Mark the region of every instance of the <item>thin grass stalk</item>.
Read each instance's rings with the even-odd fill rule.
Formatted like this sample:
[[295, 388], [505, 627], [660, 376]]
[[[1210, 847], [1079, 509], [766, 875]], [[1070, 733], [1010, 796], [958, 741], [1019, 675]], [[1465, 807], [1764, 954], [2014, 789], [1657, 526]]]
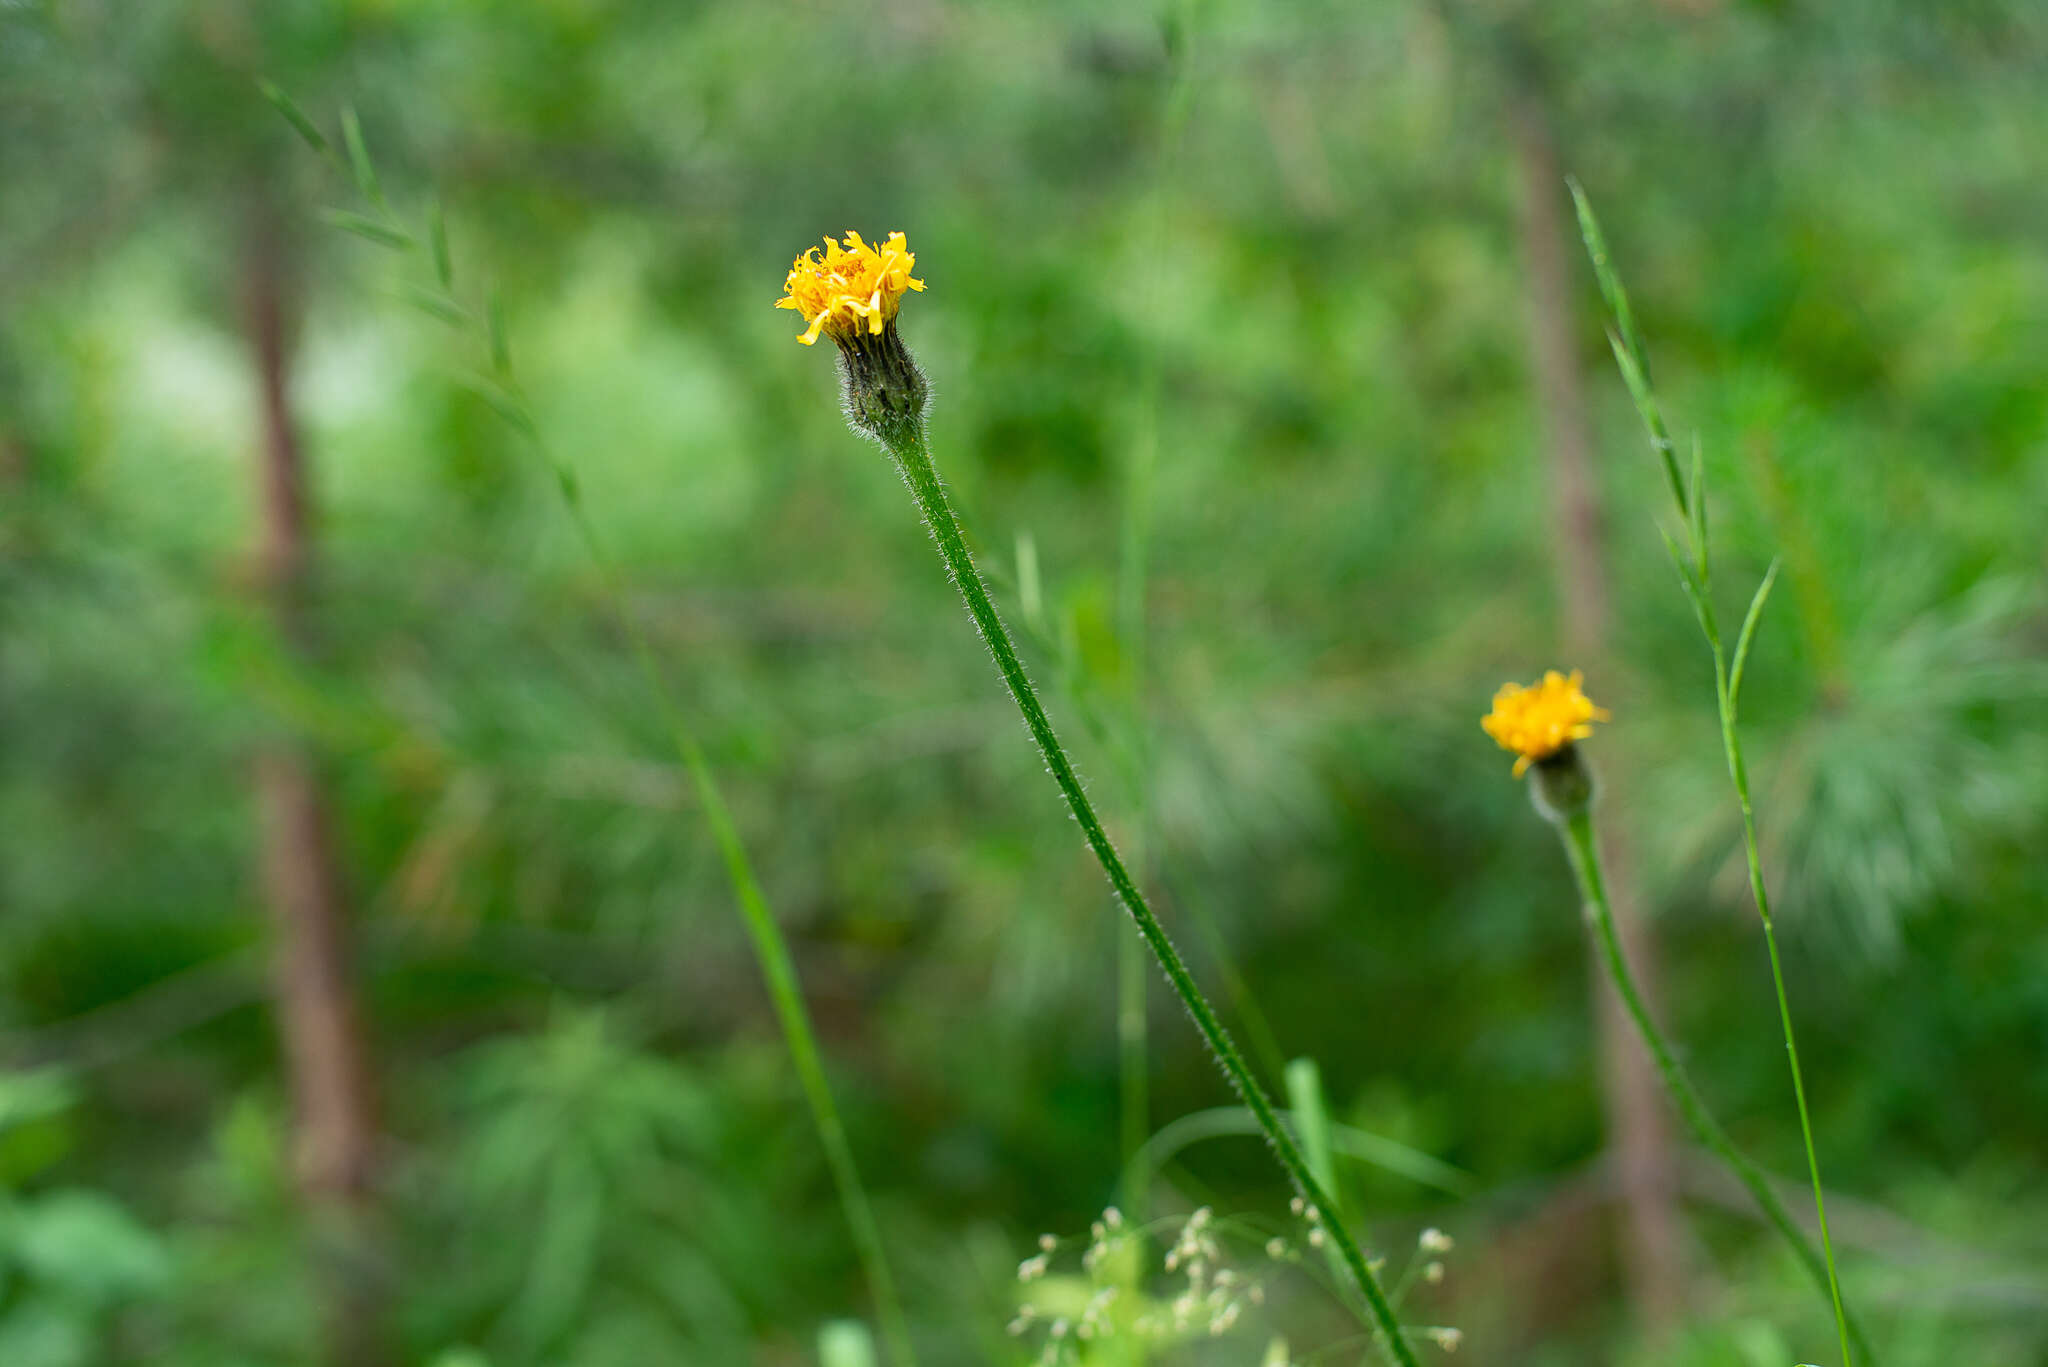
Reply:
[[1568, 179], [1586, 245], [1603, 297], [1616, 321], [1610, 345], [1655, 453], [1659, 456], [1689, 544], [1690, 556], [1682, 555], [1667, 533], [1665, 539], [1710, 649], [1714, 667], [1718, 716], [1725, 757], [1742, 816], [1744, 847], [1752, 894], [1765, 939], [1819, 1227], [1821, 1251], [1817, 1270], [1811, 1245], [1788, 1225], [1781, 1225], [1823, 1287], [1833, 1310], [1845, 1367], [1853, 1367], [1851, 1340], [1871, 1367], [1877, 1358], [1844, 1306], [1826, 1213], [1823, 1189], [1770, 904], [1762, 872], [1758, 838], [1737, 726], [1739, 690], [1750, 643], [1776, 572], [1775, 563], [1754, 596], [1742, 628], [1732, 667], [1726, 656], [1711, 598], [1709, 538], [1702, 462], [1695, 443], [1689, 491], [1679, 472], [1675, 451], [1651, 380], [1647, 352], [1591, 204], [1576, 181]]
[[940, 555], [1090, 848], [1228, 1080], [1254, 1118], [1296, 1189], [1318, 1212], [1323, 1227], [1365, 1299], [1380, 1342], [1401, 1367], [1420, 1367], [1402, 1333], [1396, 1314], [1358, 1244], [1339, 1217], [1334, 1202], [1314, 1174], [1110, 841], [1023, 667], [1012, 640], [981, 579], [935, 467], [920, 422], [915, 430], [884, 437], [938, 547]]
[[[1825, 1264], [1826, 1284], [1836, 1318], [1845, 1364], [1852, 1363], [1849, 1341], [1853, 1326], [1844, 1307], [1832, 1247], [1802, 1070], [1796, 1045], [1768, 893], [1762, 873], [1758, 837], [1745, 766], [1736, 725], [1740, 672], [1758, 613], [1772, 581], [1768, 576], [1758, 591], [1738, 648], [1738, 660], [1732, 672], [1726, 664], [1718, 635], [1712, 638], [1722, 739], [1728, 768], [1740, 807], [1747, 867], [1752, 894], [1763, 930], [1807, 1160]], [[1875, 1360], [1865, 1344], [1862, 1349], [1866, 1362]], [[1860, 1332], [1854, 1336], [1862, 1346]]]
[[[1583, 808], [1558, 825], [1580, 892], [1585, 914], [1608, 972], [1677, 1109], [1697, 1138], [1734, 1172], [1772, 1225], [1787, 1239], [1810, 1274], [1825, 1287], [1829, 1279], [1822, 1259], [1793, 1220], [1764, 1173], [1734, 1143], [1710, 1113], [1645, 1006], [1618, 939], [1589, 812]], [[1864, 1335], [1837, 1303], [1845, 1352], [1852, 1337], [1867, 1359], [1871, 1356]]]
[[635, 657], [719, 851], [824, 1152], [874, 1305], [890, 1360], [900, 1367], [915, 1367], [916, 1356], [880, 1231], [829, 1083], [789, 948], [765, 897], [709, 761], [664, 682], [642, 628], [626, 612], [618, 573], [588, 516], [574, 481], [562, 480], [560, 488], [584, 546], [598, 567], [607, 599], [623, 625]]

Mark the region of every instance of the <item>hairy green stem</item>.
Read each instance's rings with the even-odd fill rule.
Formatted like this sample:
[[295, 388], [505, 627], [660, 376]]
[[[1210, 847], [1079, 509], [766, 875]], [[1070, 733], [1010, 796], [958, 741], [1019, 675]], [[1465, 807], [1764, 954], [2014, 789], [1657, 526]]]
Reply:
[[1739, 1149], [1710, 1114], [1646, 1008], [1619, 944], [1588, 810], [1582, 808], [1558, 824], [1581, 893], [1586, 917], [1593, 930], [1602, 959], [1678, 1111], [1700, 1141], [1715, 1153], [1740, 1180], [1769, 1221], [1792, 1246], [1809, 1273], [1833, 1300], [1846, 1364], [1850, 1363], [1849, 1344], [1852, 1338], [1867, 1362], [1874, 1358], [1859, 1327], [1846, 1315], [1836, 1290], [1831, 1261], [1824, 1260], [1792, 1218], [1761, 1170]]
[[1337, 1214], [1335, 1203], [1315, 1178], [1303, 1156], [1111, 843], [1040, 701], [979, 574], [920, 430], [898, 433], [886, 441], [940, 550], [941, 557], [1091, 850], [1231, 1084], [1254, 1117], [1294, 1186], [1318, 1212], [1323, 1226], [1366, 1301], [1382, 1343], [1402, 1367], [1420, 1367], [1413, 1351], [1402, 1335], [1395, 1312], [1358, 1245]]

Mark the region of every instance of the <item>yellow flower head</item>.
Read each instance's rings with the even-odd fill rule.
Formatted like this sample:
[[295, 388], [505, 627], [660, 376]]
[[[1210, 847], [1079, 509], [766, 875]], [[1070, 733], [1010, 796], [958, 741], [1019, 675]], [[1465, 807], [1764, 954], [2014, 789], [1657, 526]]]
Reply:
[[1513, 774], [1519, 778], [1533, 762], [1548, 759], [1575, 741], [1592, 735], [1590, 722], [1611, 720], [1609, 712], [1595, 705], [1582, 691], [1582, 674], [1575, 669], [1568, 677], [1553, 670], [1547, 672], [1540, 683], [1526, 687], [1512, 683], [1503, 685], [1494, 696], [1492, 712], [1481, 720], [1482, 727], [1501, 747], [1518, 754]]
[[795, 260], [786, 280], [786, 293], [775, 306], [800, 311], [810, 326], [798, 339], [804, 345], [814, 345], [822, 328], [839, 338], [848, 337], [864, 328], [877, 336], [896, 315], [905, 289], [923, 291], [925, 283], [910, 276], [916, 258], [907, 248], [904, 232], [894, 232], [878, 247], [865, 242], [857, 232], [849, 231], [841, 243], [825, 237], [823, 252], [815, 246]]

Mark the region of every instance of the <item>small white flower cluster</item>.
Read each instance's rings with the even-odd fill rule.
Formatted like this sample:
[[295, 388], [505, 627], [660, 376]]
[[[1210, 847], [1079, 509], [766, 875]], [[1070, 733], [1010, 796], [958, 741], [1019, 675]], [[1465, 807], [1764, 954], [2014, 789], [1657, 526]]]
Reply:
[[[1073, 1341], [1107, 1337], [1116, 1331], [1110, 1309], [1119, 1296], [1119, 1286], [1102, 1284], [1101, 1274], [1114, 1249], [1127, 1235], [1122, 1213], [1112, 1205], [1091, 1225], [1091, 1241], [1080, 1261], [1095, 1289], [1077, 1316], [1059, 1315], [1046, 1324], [1046, 1342], [1039, 1360], [1042, 1367], [1051, 1367], [1062, 1361]], [[1060, 1241], [1052, 1234], [1042, 1234], [1038, 1241], [1038, 1252], [1018, 1264], [1017, 1278], [1025, 1284], [1046, 1278]], [[1034, 1302], [1024, 1302], [1006, 1328], [1012, 1336], [1022, 1336], [1040, 1321], [1040, 1311]]]
[[1193, 1276], [1204, 1263], [1220, 1260], [1220, 1251], [1210, 1231], [1213, 1215], [1210, 1207], [1204, 1206], [1196, 1209], [1185, 1223], [1175, 1244], [1165, 1257], [1164, 1266], [1166, 1271], [1173, 1272], [1187, 1264]]
[[1418, 1251], [1429, 1258], [1422, 1270], [1423, 1279], [1432, 1285], [1441, 1284], [1445, 1275], [1445, 1265], [1437, 1255], [1448, 1254], [1454, 1246], [1454, 1242], [1450, 1236], [1431, 1226], [1424, 1230], [1418, 1240]]
[[[1038, 1330], [1045, 1335], [1040, 1367], [1056, 1367], [1078, 1353], [1082, 1342], [1106, 1338], [1122, 1330], [1169, 1343], [1195, 1335], [1222, 1336], [1238, 1326], [1248, 1307], [1264, 1304], [1264, 1284], [1225, 1264], [1225, 1246], [1210, 1208], [1197, 1208], [1181, 1225], [1157, 1267], [1185, 1279], [1178, 1291], [1156, 1300], [1142, 1287], [1147, 1277], [1131, 1254], [1149, 1238], [1144, 1230], [1129, 1227], [1119, 1210], [1110, 1206], [1092, 1226], [1090, 1242], [1080, 1258], [1089, 1297], [1081, 1304], [1076, 1279], [1063, 1279], [1051, 1270], [1061, 1242], [1051, 1234], [1040, 1237], [1038, 1251], [1018, 1264], [1017, 1279], [1026, 1284], [1049, 1279], [1045, 1293], [1023, 1303], [1007, 1328], [1014, 1337]], [[1122, 1303], [1134, 1296], [1137, 1303], [1119, 1314]], [[1057, 1315], [1040, 1307], [1049, 1303], [1060, 1306]]]
[[1244, 1278], [1234, 1269], [1223, 1265], [1223, 1252], [1215, 1236], [1212, 1210], [1202, 1206], [1191, 1214], [1162, 1263], [1166, 1272], [1181, 1272], [1187, 1280], [1183, 1290], [1166, 1306], [1166, 1314], [1141, 1317], [1138, 1327], [1147, 1334], [1203, 1332], [1219, 1337], [1235, 1327], [1246, 1304], [1257, 1305], [1264, 1303], [1264, 1285]]
[[1101, 1218], [1091, 1224], [1091, 1242], [1082, 1259], [1083, 1268], [1093, 1277], [1099, 1272], [1104, 1262], [1125, 1236], [1123, 1216], [1117, 1207], [1111, 1206], [1105, 1209]]
[[1309, 1225], [1309, 1231], [1305, 1239], [1311, 1247], [1322, 1248], [1327, 1244], [1327, 1235], [1323, 1226], [1321, 1212], [1315, 1205], [1307, 1203], [1301, 1196], [1295, 1196], [1290, 1203], [1290, 1208], [1293, 1214], [1302, 1219]]
[[[1264, 1304], [1264, 1285], [1227, 1265], [1213, 1213], [1206, 1205], [1190, 1213], [1162, 1258], [1163, 1271], [1186, 1278], [1183, 1286], [1168, 1302], [1154, 1302], [1139, 1288], [1131, 1288], [1140, 1300], [1135, 1315], [1120, 1321], [1113, 1311], [1127, 1288], [1105, 1279], [1114, 1275], [1132, 1276], [1136, 1265], [1127, 1259], [1111, 1260], [1131, 1240], [1145, 1240], [1145, 1231], [1128, 1228], [1120, 1212], [1112, 1206], [1091, 1226], [1089, 1243], [1080, 1260], [1091, 1292], [1077, 1313], [1073, 1309], [1079, 1291], [1069, 1281], [1063, 1313], [1048, 1321], [1038, 1367], [1058, 1367], [1080, 1352], [1079, 1343], [1112, 1336], [1122, 1326], [1146, 1338], [1176, 1342], [1192, 1335], [1222, 1336], [1237, 1327], [1247, 1307]], [[1446, 1277], [1444, 1258], [1456, 1247], [1451, 1236], [1432, 1226], [1418, 1236], [1415, 1252], [1391, 1297], [1397, 1305], [1417, 1280], [1438, 1286]], [[1018, 1281], [1028, 1283], [1046, 1278], [1060, 1241], [1048, 1233], [1038, 1239], [1038, 1252], [1018, 1264]], [[1306, 1225], [1305, 1246], [1322, 1250], [1329, 1242], [1324, 1216], [1314, 1205], [1296, 1196], [1290, 1210]], [[1403, 1332], [1451, 1354], [1462, 1346], [1463, 1332], [1452, 1326], [1411, 1327]], [[1299, 1262], [1303, 1254], [1286, 1237], [1271, 1237], [1262, 1250], [1274, 1262]], [[1038, 1307], [1026, 1301], [1008, 1327], [1011, 1335], [1020, 1337], [1042, 1321]], [[1292, 1361], [1284, 1338], [1269, 1342], [1261, 1367], [1285, 1367]], [[1375, 1258], [1368, 1263], [1378, 1273], [1386, 1260]]]
[[[1412, 1262], [1400, 1288], [1403, 1292], [1416, 1276], [1431, 1285], [1440, 1285], [1447, 1274], [1442, 1258], [1453, 1250], [1455, 1243], [1451, 1236], [1433, 1226], [1422, 1231], [1417, 1241], [1417, 1262]], [[1430, 1340], [1446, 1353], [1455, 1353], [1462, 1343], [1462, 1331], [1453, 1327], [1432, 1327], [1413, 1331]]]

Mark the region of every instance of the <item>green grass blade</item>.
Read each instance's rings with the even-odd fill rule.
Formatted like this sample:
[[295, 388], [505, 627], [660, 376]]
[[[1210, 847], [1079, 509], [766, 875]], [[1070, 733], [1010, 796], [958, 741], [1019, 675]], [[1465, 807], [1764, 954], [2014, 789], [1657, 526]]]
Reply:
[[1609, 335], [1610, 345], [1626, 385], [1655, 452], [1663, 465], [1670, 491], [1680, 514], [1690, 520], [1690, 506], [1675, 454], [1674, 445], [1666, 427], [1653, 389], [1637, 355], [1630, 350], [1622, 337], [1610, 329]]
[[510, 375], [512, 366], [502, 294], [495, 284], [489, 292], [486, 308], [486, 318], [489, 352], [494, 372], [503, 378]]
[[278, 85], [267, 79], [259, 79], [257, 83], [259, 91], [267, 101], [275, 107], [310, 148], [331, 162], [336, 159], [332, 147], [313, 121]]
[[[1477, 1181], [1468, 1173], [1432, 1155], [1378, 1134], [1334, 1122], [1329, 1129], [1333, 1153], [1454, 1197], [1468, 1197], [1480, 1190]], [[1186, 1147], [1197, 1142], [1226, 1137], [1264, 1137], [1258, 1119], [1242, 1106], [1224, 1106], [1185, 1114], [1157, 1130], [1133, 1162], [1148, 1177]], [[1285, 1118], [1298, 1127], [1299, 1118], [1291, 1113]]]
[[414, 246], [414, 240], [409, 234], [378, 219], [346, 210], [328, 208], [320, 211], [320, 218], [328, 225], [388, 248], [407, 250]]
[[1602, 295], [1619, 328], [1622, 340], [1647, 382], [1649, 367], [1646, 350], [1637, 329], [1626, 292], [1613, 265], [1604, 235], [1588, 198], [1576, 178], [1568, 176], [1566, 182], [1574, 202], [1583, 241], [1589, 254]]
[[494, 382], [480, 377], [462, 377], [456, 382], [484, 401], [510, 426], [521, 435], [531, 439], [537, 439], [537, 430], [531, 417], [520, 400]]
[[1736, 711], [1747, 659], [1765, 602], [1772, 588], [1780, 568], [1780, 561], [1774, 558], [1753, 596], [1740, 629], [1729, 674], [1728, 703], [1731, 719]]
[[410, 305], [443, 322], [465, 330], [472, 322], [470, 314], [454, 300], [439, 292], [408, 282], [400, 287], [400, 293]]
[[443, 207], [437, 196], [430, 204], [428, 209], [429, 239], [436, 276], [443, 291], [452, 291], [454, 278], [452, 260], [448, 240]]
[[384, 202], [380, 185], [361, 128], [359, 120], [352, 106], [344, 106], [341, 112], [341, 121], [344, 140], [359, 191], [371, 203], [380, 205]]
[[1343, 1199], [1336, 1177], [1329, 1119], [1318, 1066], [1313, 1058], [1292, 1059], [1285, 1069], [1285, 1087], [1295, 1127], [1310, 1169], [1330, 1193], [1342, 1211]]
[[1703, 453], [1699, 436], [1696, 431], [1693, 436], [1689, 486], [1690, 496], [1689, 510], [1691, 531], [1699, 580], [1704, 589], [1710, 582], [1710, 566], [1708, 512], [1704, 488]]

